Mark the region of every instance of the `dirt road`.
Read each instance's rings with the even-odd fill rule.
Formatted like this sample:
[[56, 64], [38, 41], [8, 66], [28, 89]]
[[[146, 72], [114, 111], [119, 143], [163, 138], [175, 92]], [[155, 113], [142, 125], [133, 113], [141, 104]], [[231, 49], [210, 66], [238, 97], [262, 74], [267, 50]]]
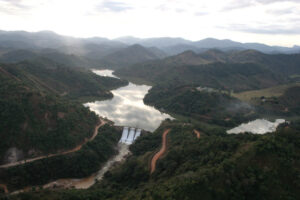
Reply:
[[100, 120], [99, 124], [95, 127], [94, 132], [91, 138], [87, 139], [81, 144], [70, 150], [65, 151], [63, 152], [41, 156], [25, 160], [22, 160], [17, 162], [1, 165], [0, 164], [0, 168], [7, 168], [32, 162], [34, 161], [57, 156], [64, 155], [78, 151], [82, 148], [82, 146], [86, 144], [87, 142], [91, 141], [96, 137], [98, 133], [98, 129], [107, 123], [105, 121], [101, 119]]
[[162, 136], [162, 146], [159, 152], [157, 152], [154, 156], [151, 161], [151, 173], [153, 173], [155, 171], [156, 165], [157, 160], [165, 153], [167, 147], [166, 144], [166, 137], [167, 135], [170, 131], [170, 129], [166, 129], [168, 130], [165, 130]]
[[199, 140], [200, 136], [201, 138], [201, 133], [195, 129], [194, 128], [194, 132]]

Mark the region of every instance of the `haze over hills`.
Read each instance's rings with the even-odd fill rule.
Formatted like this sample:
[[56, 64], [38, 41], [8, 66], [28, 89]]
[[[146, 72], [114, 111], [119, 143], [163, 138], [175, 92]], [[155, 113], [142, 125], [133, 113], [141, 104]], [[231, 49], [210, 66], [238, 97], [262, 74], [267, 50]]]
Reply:
[[166, 53], [165, 53], [161, 50], [155, 47], [147, 48], [137, 44], [125, 48], [108, 55], [103, 57], [100, 61], [101, 65], [106, 67], [107, 68], [120, 68], [147, 61], [152, 60], [160, 59], [166, 57]]
[[157, 47], [169, 55], [174, 55], [188, 50], [192, 50], [196, 52], [202, 52], [205, 50], [213, 48], [219, 49], [224, 51], [250, 49], [257, 50], [266, 53], [295, 53], [300, 52], [300, 48], [298, 45], [291, 48], [286, 47], [272, 46], [256, 43], [242, 43], [229, 40], [220, 40], [212, 38], [209, 38], [193, 42], [182, 38], [171, 38], [167, 37], [159, 38], [151, 38], [143, 39], [131, 37], [124, 37], [111, 40], [104, 38], [97, 37], [91, 38], [77, 38], [65, 36], [62, 36], [50, 31], [45, 31], [32, 33], [23, 31], [0, 31], [0, 49], [35, 49], [50, 48], [57, 49], [64, 53], [73, 54], [84, 56], [94, 59], [98, 59], [131, 45], [135, 44], [139, 44], [146, 47]]

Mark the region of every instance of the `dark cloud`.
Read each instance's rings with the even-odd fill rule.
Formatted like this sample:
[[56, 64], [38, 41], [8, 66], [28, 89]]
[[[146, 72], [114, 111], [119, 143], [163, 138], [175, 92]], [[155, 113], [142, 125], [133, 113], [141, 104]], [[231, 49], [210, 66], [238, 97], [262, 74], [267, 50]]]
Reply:
[[266, 26], [254, 27], [248, 26], [244, 24], [233, 24], [227, 27], [218, 27], [220, 28], [227, 29], [227, 30], [243, 32], [260, 34], [264, 34], [277, 35], [281, 34], [288, 35], [300, 35], [300, 23], [298, 23], [293, 26], [294, 27], [289, 27], [273, 25]]
[[106, 0], [108, 1], [104, 1], [99, 7], [98, 5], [98, 10], [103, 11], [104, 11], [121, 12], [132, 9], [132, 7], [127, 4], [122, 2], [114, 1]]

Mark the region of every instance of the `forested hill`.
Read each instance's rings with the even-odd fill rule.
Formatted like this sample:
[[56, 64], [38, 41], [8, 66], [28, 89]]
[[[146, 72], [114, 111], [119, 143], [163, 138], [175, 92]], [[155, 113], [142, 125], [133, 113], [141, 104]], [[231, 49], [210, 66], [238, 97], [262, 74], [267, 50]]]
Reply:
[[180, 86], [172, 85], [157, 85], [150, 89], [149, 93], [145, 96], [144, 101], [147, 104], [155, 107], [160, 110], [170, 113], [185, 116], [190, 120], [193, 119], [223, 126], [235, 126], [254, 117], [255, 116], [254, 107], [233, 97], [228, 93], [223, 91], [223, 92], [209, 88], [194, 87], [189, 85]]
[[1, 53], [0, 51], [0, 62], [9, 63], [16, 63], [27, 60], [31, 60], [43, 58], [51, 61], [54, 62], [72, 67], [83, 68], [95, 68], [100, 67], [100, 66], [97, 61], [94, 60], [86, 57], [72, 54], [67, 54], [59, 52], [58, 50], [52, 49], [33, 50], [27, 49], [19, 49], [15, 50], [8, 50]]
[[[238, 200], [258, 199], [275, 200], [286, 199], [297, 200], [299, 195], [299, 158], [300, 136], [299, 121], [284, 128], [280, 128], [277, 132], [264, 135], [245, 134], [241, 135], [227, 135], [222, 130], [214, 129], [203, 129], [197, 126], [175, 122], [166, 122], [154, 133], [140, 138], [130, 148], [132, 155], [120, 166], [106, 173], [104, 180], [88, 190], [66, 190], [52, 192], [48, 191], [32, 192], [9, 197], [16, 200], [29, 199], [36, 199], [55, 200], [88, 199], [92, 200], [101, 199], [109, 200], [146, 199], [164, 200], [162, 199], [187, 200], [203, 199], [210, 200], [222, 200], [227, 199]], [[163, 130], [171, 128], [168, 138], [168, 149], [163, 158], [158, 160], [155, 172], [150, 175], [149, 161], [159, 147]], [[197, 138], [192, 129], [201, 130], [201, 137]]]
[[[0, 164], [5, 163], [28, 157], [34, 157], [38, 155], [42, 155], [59, 150], [70, 149], [83, 142], [87, 138], [91, 136], [96, 125], [99, 121], [97, 116], [79, 103], [76, 102], [82, 98], [104, 99], [111, 98], [113, 94], [108, 90], [127, 84], [127, 81], [123, 81], [118, 79], [100, 77], [89, 71], [82, 69], [75, 69], [69, 68], [48, 60], [40, 59], [41, 60], [28, 61], [15, 64], [0, 64], [0, 135], [1, 139], [0, 146]], [[13, 158], [9, 158], [11, 155], [17, 155]]]
[[138, 63], [144, 62], [149, 60], [153, 60], [160, 59], [166, 56], [166, 54], [162, 51], [157, 48], [151, 47], [153, 48], [147, 48], [140, 45], [133, 45], [128, 47], [112, 53], [100, 59], [100, 64], [101, 62], [102, 67], [118, 69], [118, 68], [122, 68], [128, 66]]
[[39, 58], [29, 61], [24, 61], [19, 63], [13, 64], [1, 64], [2, 73], [9, 75], [9, 76], [22, 81], [29, 85], [31, 87], [40, 90], [44, 90], [52, 93], [58, 95], [70, 97], [75, 98], [83, 97], [92, 96], [99, 98], [109, 98], [113, 95], [108, 91], [110, 90], [127, 84], [128, 82], [123, 80], [105, 77], [101, 77], [91, 72], [91, 71], [80, 68], [73, 68], [62, 65], [50, 60], [43, 58]]
[[115, 73], [122, 77], [142, 79], [156, 84], [171, 81], [169, 80], [185, 83], [211, 87], [219, 89], [224, 89], [238, 91], [270, 87], [276, 85], [286, 82], [292, 81], [290, 77], [294, 75], [300, 74], [300, 70], [299, 66], [300, 62], [300, 54], [290, 55], [268, 55], [252, 50], [236, 52], [226, 53], [216, 50], [211, 50], [201, 54], [196, 54], [191, 51], [172, 57], [166, 58], [162, 60], [150, 61], [138, 64], [122, 69], [117, 70]]

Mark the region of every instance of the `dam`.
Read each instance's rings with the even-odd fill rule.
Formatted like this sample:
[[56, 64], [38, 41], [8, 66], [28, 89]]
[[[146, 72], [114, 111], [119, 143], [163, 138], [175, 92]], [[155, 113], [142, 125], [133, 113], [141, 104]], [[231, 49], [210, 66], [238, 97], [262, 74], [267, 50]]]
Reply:
[[141, 134], [142, 129], [134, 128], [124, 127], [123, 129], [122, 136], [119, 142], [119, 143], [123, 143], [129, 145], [133, 143]]

